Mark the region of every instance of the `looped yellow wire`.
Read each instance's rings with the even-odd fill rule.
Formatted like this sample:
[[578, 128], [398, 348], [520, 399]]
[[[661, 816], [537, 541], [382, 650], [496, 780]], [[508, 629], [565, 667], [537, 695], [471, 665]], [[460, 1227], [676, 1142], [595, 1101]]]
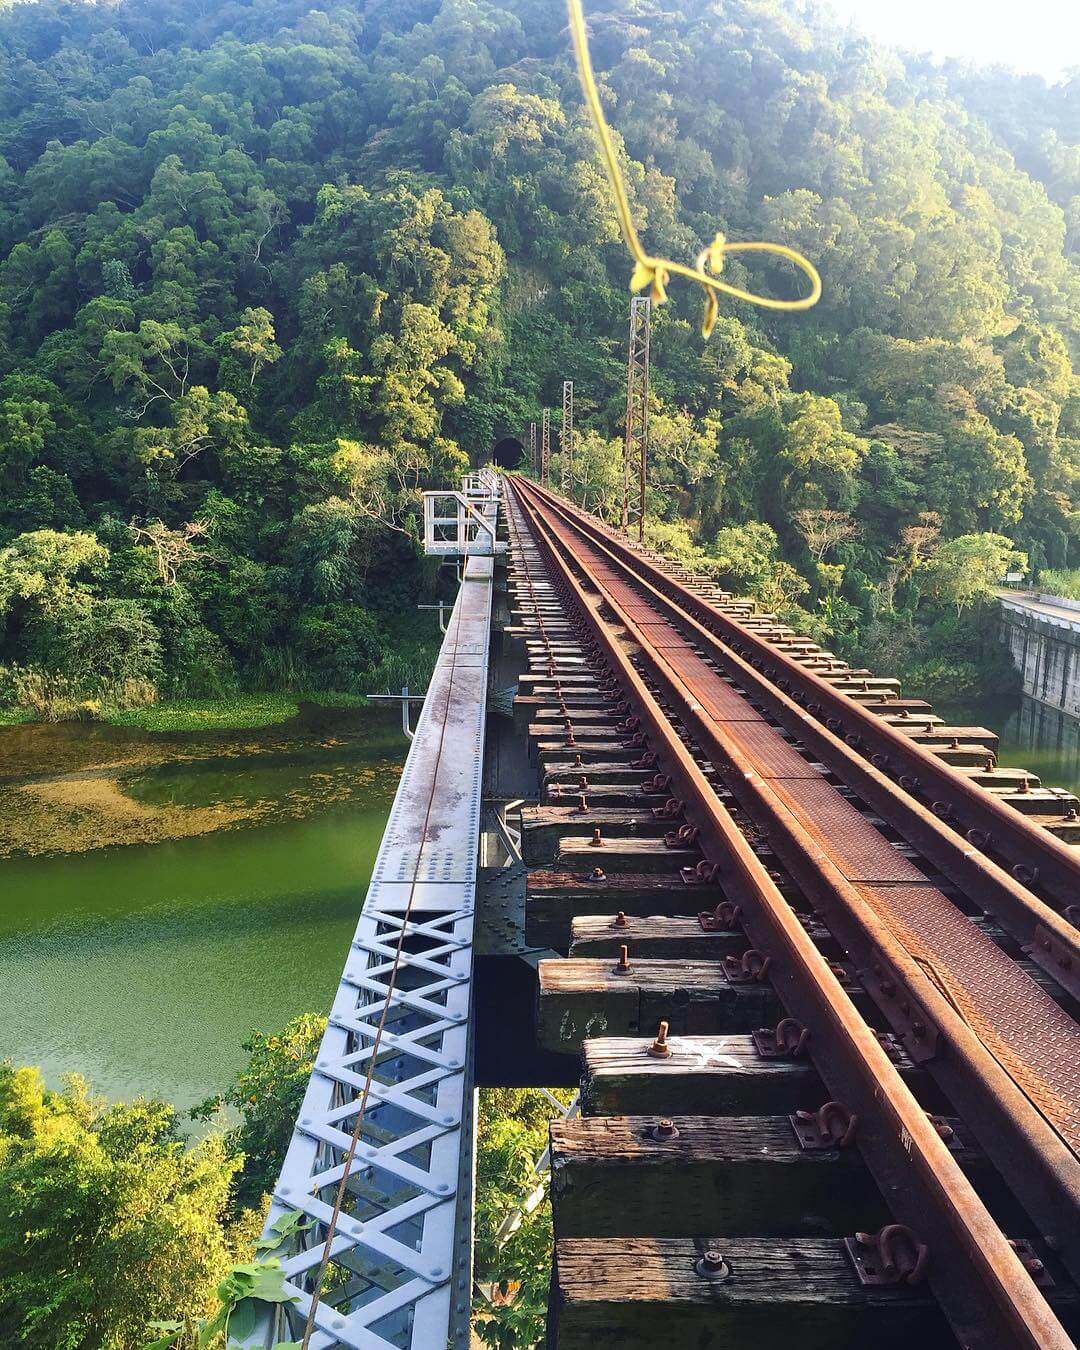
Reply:
[[[822, 293], [821, 279], [813, 264], [799, 252], [784, 245], [758, 241], [729, 243], [720, 232], [698, 257], [694, 268], [647, 254], [640, 243], [633, 220], [627, 190], [619, 167], [613, 139], [604, 115], [590, 58], [585, 20], [580, 0], [567, 0], [570, 26], [581, 85], [599, 143], [602, 157], [613, 193], [623, 237], [635, 263], [630, 290], [638, 291], [649, 285], [654, 303], [661, 304], [667, 299], [667, 285], [674, 274], [702, 285], [706, 298], [703, 333], [706, 338], [710, 335], [719, 312], [718, 296], [722, 294], [769, 309], [788, 311], [806, 310], [816, 304]], [[810, 279], [811, 291], [806, 297], [795, 300], [783, 300], [751, 293], [717, 279], [726, 255], [741, 252], [761, 252], [788, 259]]]

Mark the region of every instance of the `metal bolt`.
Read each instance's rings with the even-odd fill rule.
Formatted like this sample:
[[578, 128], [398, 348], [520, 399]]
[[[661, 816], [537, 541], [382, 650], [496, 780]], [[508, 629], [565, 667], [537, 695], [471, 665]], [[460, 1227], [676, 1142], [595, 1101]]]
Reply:
[[652, 1127], [649, 1133], [652, 1138], [659, 1141], [672, 1139], [679, 1136], [679, 1131], [672, 1120], [664, 1118], [658, 1121], [656, 1125]]
[[926, 1033], [926, 1027], [925, 1023], [919, 1020], [914, 1020], [911, 1027], [912, 1033], [916, 1038], [922, 1038]]
[[594, 827], [593, 836], [589, 846], [594, 848], [603, 847], [603, 840], [601, 836], [601, 831], [600, 827]]
[[670, 1057], [671, 1049], [667, 1041], [669, 1025], [667, 1021], [662, 1021], [659, 1025], [656, 1037], [648, 1052], [652, 1057]]
[[616, 928], [625, 928], [628, 922], [625, 913], [620, 910], [615, 917], [613, 923]]
[[703, 1277], [719, 1281], [725, 1281], [730, 1279], [731, 1273], [730, 1268], [719, 1251], [712, 1249], [705, 1251], [695, 1266], [696, 1272]]
[[590, 875], [590, 880], [597, 881], [601, 881], [606, 879], [606, 874], [602, 868], [598, 867], [593, 869]]
[[618, 964], [613, 968], [613, 972], [620, 975], [624, 975], [630, 973], [632, 968], [628, 955], [628, 948], [625, 944], [620, 947], [620, 954]]

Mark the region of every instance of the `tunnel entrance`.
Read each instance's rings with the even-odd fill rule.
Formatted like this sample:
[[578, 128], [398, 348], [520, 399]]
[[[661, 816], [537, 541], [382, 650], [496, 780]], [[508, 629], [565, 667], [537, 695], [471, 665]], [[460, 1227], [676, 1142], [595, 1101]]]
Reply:
[[505, 469], [517, 469], [525, 452], [525, 448], [521, 441], [514, 437], [504, 437], [495, 444], [492, 453], [492, 462], [495, 466]]

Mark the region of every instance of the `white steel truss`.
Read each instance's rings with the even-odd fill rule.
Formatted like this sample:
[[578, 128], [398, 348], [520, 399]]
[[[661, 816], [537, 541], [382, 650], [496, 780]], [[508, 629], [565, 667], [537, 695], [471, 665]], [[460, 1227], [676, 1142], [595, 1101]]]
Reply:
[[[470, 1030], [472, 949], [479, 839], [494, 556], [466, 556], [459, 593], [381, 844], [354, 940], [271, 1205], [265, 1232], [289, 1213], [300, 1212], [310, 1224], [278, 1249], [293, 1303], [265, 1308], [249, 1347], [302, 1338], [366, 1081], [372, 1081], [331, 1249], [331, 1265], [316, 1307], [310, 1350], [437, 1350], [469, 1346], [474, 1138]], [[498, 476], [485, 478], [489, 498], [476, 507], [493, 525], [497, 514]], [[384, 1009], [387, 1015], [377, 1055], [373, 1052]], [[463, 492], [473, 499], [480, 485], [467, 482]], [[393, 975], [399, 940], [403, 954]]]

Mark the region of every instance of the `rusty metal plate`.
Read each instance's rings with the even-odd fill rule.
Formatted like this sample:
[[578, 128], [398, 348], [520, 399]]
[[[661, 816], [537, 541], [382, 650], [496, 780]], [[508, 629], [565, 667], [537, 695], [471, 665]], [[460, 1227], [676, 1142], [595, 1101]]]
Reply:
[[638, 625], [643, 634], [651, 645], [665, 652], [684, 652], [688, 655], [693, 655], [690, 643], [669, 624], [661, 622], [647, 622]]
[[1001, 1064], [1074, 1150], [1080, 1150], [1080, 1025], [1043, 990], [1005, 951], [933, 886], [857, 886], [860, 893]]
[[868, 822], [855, 805], [819, 775], [816, 780], [789, 778], [773, 780], [770, 785], [793, 810], [803, 825], [851, 882], [925, 882], [926, 878], [881, 832]]
[[740, 723], [737, 728], [729, 728], [730, 733], [736, 738], [741, 749], [752, 760], [757, 771], [763, 778], [790, 780], [801, 778], [823, 783], [821, 772], [800, 755], [793, 745], [771, 726], [762, 720], [756, 724], [747, 725]]
[[675, 651], [665, 652], [667, 659], [672, 668], [693, 691], [696, 698], [715, 720], [724, 722], [731, 721], [764, 723], [764, 717], [752, 707], [746, 698], [690, 649], [685, 657]]

